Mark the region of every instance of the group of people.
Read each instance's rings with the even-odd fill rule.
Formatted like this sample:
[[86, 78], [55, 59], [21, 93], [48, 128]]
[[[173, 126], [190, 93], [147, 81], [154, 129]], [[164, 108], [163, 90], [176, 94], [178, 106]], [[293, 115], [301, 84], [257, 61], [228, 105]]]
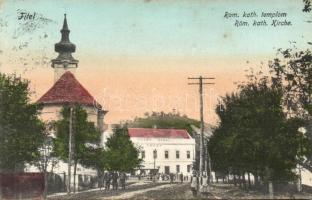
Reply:
[[122, 189], [125, 189], [126, 185], [126, 177], [127, 179], [126, 173], [122, 172], [119, 172], [116, 171], [112, 172], [105, 172], [103, 179], [105, 185], [105, 189], [108, 190], [109, 190], [112, 184], [112, 190], [117, 190], [119, 185], [120, 185]]
[[205, 196], [208, 195], [209, 191], [208, 184], [209, 182], [207, 174], [204, 171], [202, 177], [199, 177], [196, 171], [194, 171], [192, 176], [191, 179], [191, 189], [194, 197], [196, 197], [198, 192], [198, 191], [203, 195]]
[[170, 183], [177, 182], [183, 183], [187, 178], [187, 176], [184, 176], [183, 173], [179, 173], [175, 174], [172, 173], [168, 174], [160, 173], [155, 176], [155, 179], [161, 182], [164, 181], [168, 181], [169, 179]]
[[[105, 185], [105, 189], [108, 190], [111, 188], [111, 184], [113, 190], [117, 190], [119, 185], [123, 189], [125, 189], [126, 185], [126, 181], [127, 177], [126, 173], [122, 172], [112, 171], [114, 172], [105, 172], [104, 176], [103, 177], [103, 181]], [[191, 183], [191, 189], [194, 197], [196, 197], [199, 191], [202, 195], [207, 195], [209, 192], [208, 184], [209, 182], [207, 174], [204, 171], [202, 177], [199, 177], [197, 172], [195, 171], [194, 170], [190, 181]], [[165, 181], [168, 177], [171, 184], [175, 180], [178, 182], [182, 183], [186, 180], [187, 176], [183, 176], [183, 174], [181, 173], [176, 175], [170, 172], [169, 177], [164, 174], [158, 174], [153, 178], [156, 178], [156, 180]]]

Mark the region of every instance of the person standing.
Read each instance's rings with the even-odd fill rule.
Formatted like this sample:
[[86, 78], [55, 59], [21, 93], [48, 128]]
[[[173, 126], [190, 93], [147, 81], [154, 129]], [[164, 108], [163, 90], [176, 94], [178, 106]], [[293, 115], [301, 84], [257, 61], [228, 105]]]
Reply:
[[122, 189], [125, 189], [126, 177], [126, 175], [123, 171], [120, 175], [120, 181]]
[[113, 190], [117, 190], [118, 188], [118, 175], [116, 171], [115, 173], [114, 171], [112, 180], [113, 182], [112, 181], [113, 186]]
[[191, 188], [193, 195], [193, 197], [196, 197], [197, 195], [198, 188], [199, 184], [199, 180], [197, 175], [195, 171], [194, 171], [192, 176], [191, 179]]
[[184, 173], [181, 173], [180, 176], [180, 182], [183, 183], [183, 177], [184, 179], [183, 174]]
[[175, 174], [171, 173], [169, 175], [170, 180], [170, 184], [172, 184], [173, 183], [174, 175]]
[[105, 189], [108, 190], [110, 189], [111, 180], [112, 176], [111, 178], [111, 173], [110, 172], [106, 172], [104, 176], [105, 182]]
[[207, 197], [209, 191], [208, 190], [208, 178], [205, 172], [204, 172], [200, 182], [201, 182], [200, 190], [201, 194], [205, 197]]

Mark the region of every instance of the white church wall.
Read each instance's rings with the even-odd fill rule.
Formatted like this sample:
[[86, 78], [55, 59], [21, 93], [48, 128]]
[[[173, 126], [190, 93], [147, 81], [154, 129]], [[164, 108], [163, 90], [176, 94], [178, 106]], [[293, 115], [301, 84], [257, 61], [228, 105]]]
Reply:
[[65, 68], [63, 64], [55, 64], [53, 65], [54, 67], [54, 82], [56, 82], [65, 72], [69, 71], [73, 74], [75, 74], [77, 66], [74, 64], [70, 64]]
[[44, 105], [44, 106], [40, 114], [40, 116], [41, 120], [46, 122], [49, 121], [57, 121], [61, 119], [61, 116], [60, 111], [61, 113], [62, 106], [58, 105]]
[[[53, 105], [46, 104], [43, 108], [40, 115], [41, 120], [46, 121], [44, 122], [53, 121], [57, 121], [61, 119], [62, 118], [61, 113], [60, 113], [63, 107], [62, 105]], [[97, 111], [95, 107], [91, 106], [83, 106], [83, 107], [86, 111], [88, 115], [88, 121], [93, 122], [97, 127]]]
[[83, 106], [83, 107], [86, 111], [88, 115], [88, 121], [92, 122], [96, 125], [94, 126], [97, 126], [98, 115], [97, 111], [98, 112], [96, 108], [92, 106]]

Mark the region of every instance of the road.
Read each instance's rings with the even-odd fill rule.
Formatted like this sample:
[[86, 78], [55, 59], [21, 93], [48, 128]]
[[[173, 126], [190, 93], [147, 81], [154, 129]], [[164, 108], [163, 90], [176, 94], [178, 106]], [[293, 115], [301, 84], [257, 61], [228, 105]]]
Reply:
[[[75, 200], [84, 199], [82, 200], [89, 199], [101, 200], [112, 199], [159, 199], [196, 199], [200, 198], [213, 199], [267, 199], [269, 198], [268, 194], [263, 194], [258, 192], [252, 191], [245, 191], [239, 188], [232, 185], [224, 184], [212, 184], [210, 188], [210, 194], [207, 196], [201, 196], [200, 193], [197, 197], [193, 197], [192, 193], [190, 189], [190, 183], [185, 183], [181, 184], [177, 183], [172, 184], [166, 183], [159, 183], [145, 182], [141, 182], [133, 183], [126, 188], [126, 190], [119, 190], [115, 191], [111, 190], [107, 191], [103, 190], [99, 191], [92, 191], [75, 194], [60, 196], [50, 197], [48, 198], [52, 200], [56, 199], [60, 200], [75, 199]], [[312, 199], [312, 194], [283, 194], [281, 195], [275, 196], [275, 198], [282, 199]]]

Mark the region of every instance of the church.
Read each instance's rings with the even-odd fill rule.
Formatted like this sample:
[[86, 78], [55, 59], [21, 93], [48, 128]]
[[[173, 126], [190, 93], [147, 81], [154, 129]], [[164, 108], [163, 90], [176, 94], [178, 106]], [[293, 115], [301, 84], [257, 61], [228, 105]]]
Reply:
[[[58, 121], [62, 118], [61, 111], [64, 106], [79, 105], [84, 109], [85, 109], [88, 115], [88, 121], [93, 122], [96, 127], [100, 130], [102, 137], [104, 132], [104, 116], [107, 112], [103, 108], [88, 91], [77, 79], [75, 76], [75, 72], [78, 67], [78, 61], [71, 54], [75, 52], [76, 48], [75, 44], [71, 43], [69, 36], [70, 31], [67, 22], [66, 15], [65, 13], [63, 24], [61, 31], [61, 41], [55, 44], [55, 50], [58, 54], [57, 58], [53, 59], [51, 66], [54, 70], [54, 83], [50, 89], [37, 100], [37, 103], [43, 105], [40, 115], [41, 120], [46, 123]], [[65, 180], [68, 168], [68, 164], [60, 160], [59, 160], [57, 165], [53, 167], [53, 171]], [[85, 175], [89, 177], [98, 175], [97, 174], [96, 170], [86, 168], [78, 164], [77, 167], [77, 176]], [[38, 171], [34, 166], [29, 166], [25, 171]], [[53, 128], [49, 133], [51, 137], [57, 137]], [[49, 165], [48, 170], [49, 172], [52, 166]]]
[[70, 30], [69, 30], [66, 17], [66, 13], [61, 31], [61, 41], [55, 44], [55, 50], [58, 54], [57, 58], [53, 59], [51, 65], [54, 70], [54, 85], [36, 102], [44, 105], [40, 116], [42, 120], [46, 122], [59, 120], [61, 118], [60, 113], [61, 109], [66, 105], [73, 105], [77, 104], [82, 106], [86, 110], [88, 114], [88, 121], [93, 122], [96, 126], [102, 133], [104, 130], [104, 116], [108, 111], [104, 111], [102, 107], [88, 91], [85, 87], [81, 85], [75, 76], [75, 72], [78, 67], [78, 60], [74, 59], [72, 55], [75, 52], [76, 48], [75, 44], [71, 43], [69, 37]]

